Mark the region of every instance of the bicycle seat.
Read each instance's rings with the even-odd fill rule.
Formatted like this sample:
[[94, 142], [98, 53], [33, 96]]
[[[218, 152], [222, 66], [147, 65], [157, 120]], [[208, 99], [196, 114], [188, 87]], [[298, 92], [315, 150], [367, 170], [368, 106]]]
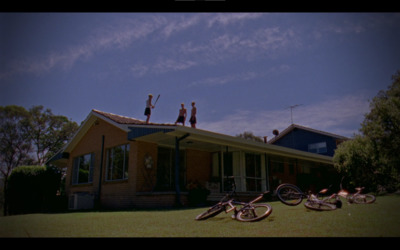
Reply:
[[327, 193], [328, 189], [326, 188], [324, 189], [323, 189], [320, 191], [319, 192], [320, 194], [324, 194]]
[[355, 188], [355, 190], [360, 191], [364, 189], [366, 187], [359, 187]]

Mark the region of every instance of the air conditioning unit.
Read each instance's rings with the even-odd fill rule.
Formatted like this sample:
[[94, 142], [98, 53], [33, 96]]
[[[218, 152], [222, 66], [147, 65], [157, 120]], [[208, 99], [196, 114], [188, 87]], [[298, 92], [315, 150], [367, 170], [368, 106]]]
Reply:
[[91, 209], [95, 208], [94, 207], [94, 195], [87, 193], [77, 193], [73, 194], [69, 197], [68, 208], [72, 210]]

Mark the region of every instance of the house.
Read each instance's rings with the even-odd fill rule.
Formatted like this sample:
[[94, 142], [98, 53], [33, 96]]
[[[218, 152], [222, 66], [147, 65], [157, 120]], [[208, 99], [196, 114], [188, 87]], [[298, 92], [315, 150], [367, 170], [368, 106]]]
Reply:
[[344, 141], [349, 140], [349, 138], [342, 136], [318, 130], [302, 126], [296, 124], [292, 124], [268, 142], [270, 144], [286, 147], [299, 150], [333, 157], [334, 152], [338, 145]]
[[[274, 190], [282, 181], [300, 185], [304, 188], [312, 188], [316, 185], [323, 186], [330, 183], [335, 173], [331, 157], [249, 140], [204, 130], [172, 124], [146, 123], [140, 120], [97, 110], [92, 110], [75, 135], [59, 153], [47, 163], [66, 169], [66, 192], [69, 198], [69, 208], [74, 209], [91, 208], [95, 206], [120, 209], [144, 207], [170, 207], [176, 205], [187, 205], [191, 188], [196, 185], [205, 187], [210, 190], [209, 200], [216, 199], [229, 189], [228, 176], [233, 176], [237, 186], [237, 193], [244, 196], [254, 196], [264, 191]], [[310, 183], [300, 183], [296, 177], [300, 175], [315, 176]]]

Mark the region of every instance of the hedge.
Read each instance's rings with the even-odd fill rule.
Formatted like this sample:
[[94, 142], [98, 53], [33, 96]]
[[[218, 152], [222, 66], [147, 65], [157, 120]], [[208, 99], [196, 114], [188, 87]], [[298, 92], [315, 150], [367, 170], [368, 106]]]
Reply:
[[8, 178], [7, 192], [8, 214], [18, 214], [42, 212], [49, 212], [59, 208], [60, 197], [57, 197], [57, 192], [60, 188], [61, 176], [61, 172], [55, 168], [43, 166], [19, 166], [13, 170]]

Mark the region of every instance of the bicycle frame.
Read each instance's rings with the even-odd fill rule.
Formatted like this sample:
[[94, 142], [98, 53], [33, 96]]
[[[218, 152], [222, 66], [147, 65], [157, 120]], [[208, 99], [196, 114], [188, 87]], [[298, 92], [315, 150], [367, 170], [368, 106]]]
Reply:
[[[232, 187], [232, 191], [226, 194], [218, 203], [211, 207], [205, 212], [197, 216], [195, 220], [203, 220], [215, 216], [223, 211], [227, 213], [234, 211], [234, 215], [231, 217], [240, 221], [256, 221], [261, 220], [267, 217], [272, 211], [271, 205], [265, 204], [253, 204], [262, 199], [269, 191], [265, 192], [261, 194], [250, 202], [243, 202], [233, 199], [233, 196], [236, 195], [236, 186], [233, 177], [228, 177], [233, 179]], [[243, 206], [239, 208], [238, 206]]]
[[305, 206], [310, 209], [323, 211], [324, 210], [332, 210], [337, 209], [330, 204], [328, 204], [323, 200], [319, 199], [318, 194], [321, 193], [326, 193], [327, 189], [321, 191], [317, 194], [313, 194], [310, 192], [307, 194], [303, 192], [296, 186], [292, 184], [285, 183], [277, 186], [277, 195], [281, 202], [287, 205], [292, 206], [296, 206], [300, 204], [305, 197], [306, 199]]
[[[235, 214], [241, 210], [245, 209], [252, 206], [252, 204], [257, 202], [261, 200], [269, 191], [267, 191], [261, 194], [253, 200], [249, 202], [246, 203], [246, 202], [237, 201], [233, 199], [231, 199], [228, 201], [221, 204], [224, 206], [225, 206], [225, 212], [228, 213], [232, 211], [233, 209], [235, 212]], [[239, 205], [244, 206], [238, 210], [237, 209], [236, 205]], [[229, 205], [230, 207], [227, 211], [226, 209], [226, 205]]]
[[[241, 209], [237, 210], [235, 205], [240, 205], [244, 207], [252, 206], [250, 205], [261, 200], [269, 191], [267, 191], [261, 194], [253, 200], [247, 203], [245, 202], [238, 201], [232, 198], [235, 196], [237, 196], [236, 191], [236, 186], [235, 182], [234, 177], [227, 177], [232, 179], [232, 190], [223, 197], [216, 205], [224, 206], [226, 214], [232, 211], [232, 210], [236, 210], [234, 211], [237, 212]], [[227, 206], [231, 207], [228, 209], [226, 209]], [[226, 200], [228, 201], [223, 201]]]
[[[355, 202], [356, 198], [360, 198], [364, 199], [368, 196], [373, 197], [372, 195], [365, 195], [361, 193], [364, 188], [365, 187], [360, 187], [356, 188], [356, 190], [358, 192], [353, 193], [349, 193], [347, 190], [343, 189], [342, 189], [337, 193], [335, 193], [324, 199], [324, 201], [328, 201], [328, 202], [335, 199], [337, 203], [339, 200], [340, 202], [340, 197], [341, 197], [347, 200], [348, 203], [358, 203], [360, 202]], [[374, 202], [374, 199], [370, 202], [370, 203]], [[369, 202], [364, 202], [367, 203]]]

